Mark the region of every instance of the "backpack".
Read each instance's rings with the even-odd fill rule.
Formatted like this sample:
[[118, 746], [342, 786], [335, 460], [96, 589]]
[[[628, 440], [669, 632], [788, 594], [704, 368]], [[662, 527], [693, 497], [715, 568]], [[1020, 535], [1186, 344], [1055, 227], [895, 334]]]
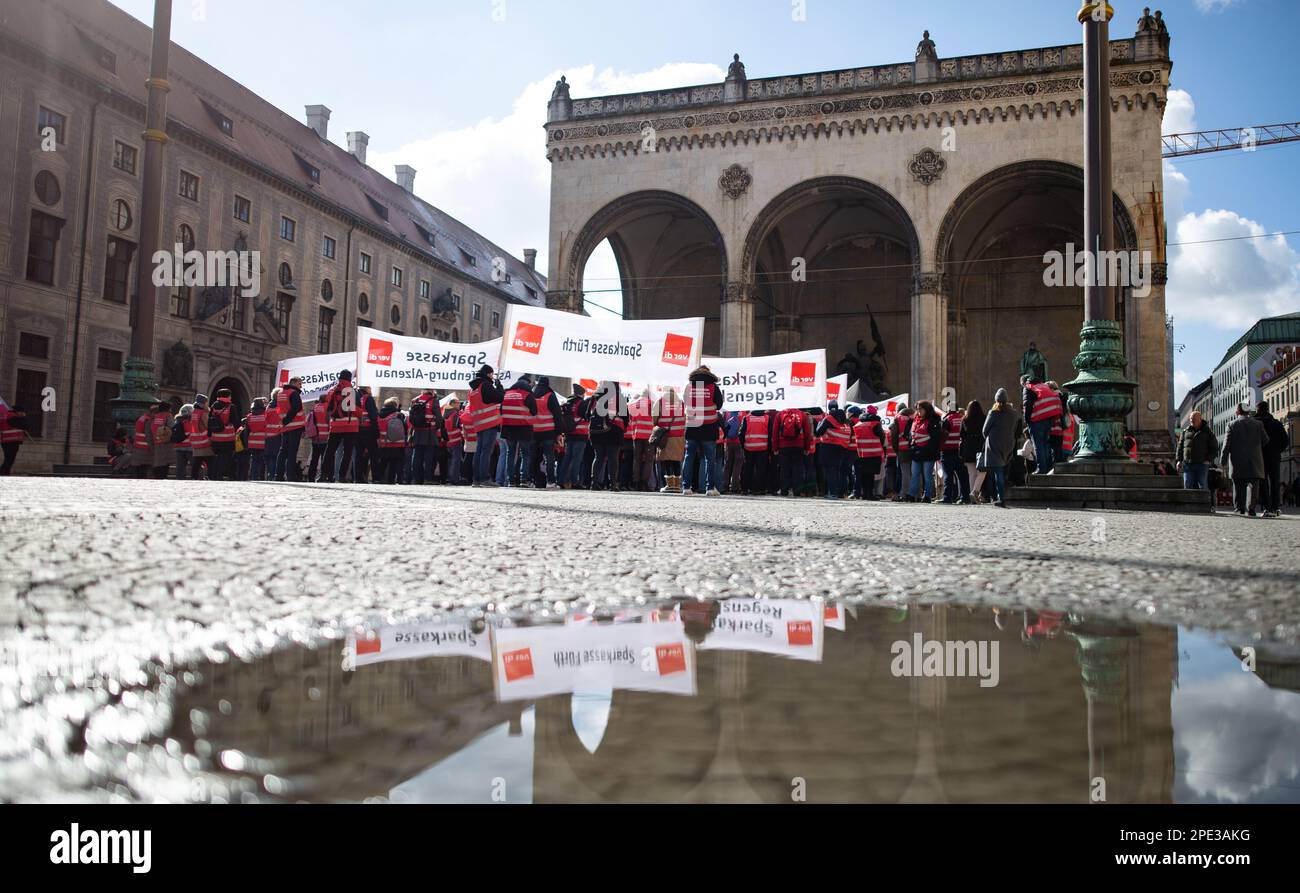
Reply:
[[610, 418], [606, 415], [598, 413], [591, 418], [590, 425], [589, 434], [593, 436], [606, 434], [610, 432], [612, 428]]
[[787, 410], [781, 415], [780, 432], [782, 438], [788, 440], [798, 440], [803, 436], [804, 426], [802, 414], [795, 410]]
[[179, 445], [186, 442], [187, 438], [187, 433], [185, 430], [183, 421], [179, 419], [172, 424], [170, 443]]
[[422, 400], [417, 400], [411, 404], [409, 412], [410, 418], [410, 422], [414, 427], [421, 428], [428, 426], [427, 403]]
[[[384, 435], [385, 443], [392, 444], [405, 444], [406, 440], [406, 427], [400, 413], [395, 412], [388, 417]], [[416, 406], [423, 405], [417, 403]]]
[[649, 440], [649, 445], [654, 448], [662, 448], [667, 441], [669, 432], [667, 428], [660, 426], [653, 427]]
[[580, 401], [575, 401], [564, 404], [561, 408], [560, 419], [560, 433], [567, 435], [573, 434], [576, 430], [577, 424], [577, 411]]

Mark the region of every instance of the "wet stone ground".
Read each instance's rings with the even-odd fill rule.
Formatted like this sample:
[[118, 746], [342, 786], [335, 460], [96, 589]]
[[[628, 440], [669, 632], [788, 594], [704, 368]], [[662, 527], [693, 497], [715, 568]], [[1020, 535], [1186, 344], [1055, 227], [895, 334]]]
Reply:
[[[824, 599], [861, 609], [861, 634], [901, 612], [934, 634], [943, 610], [1013, 619], [1013, 626], [1038, 628], [1037, 613], [1074, 619], [1079, 642], [1095, 642], [1089, 624], [1139, 624], [1143, 630], [1196, 631], [1287, 655], [1300, 643], [1300, 520], [917, 505], [433, 487], [405, 488], [70, 479], [5, 479], [0, 491], [0, 800], [225, 800], [309, 797], [351, 799], [380, 796], [402, 773], [365, 785], [305, 781], [292, 769], [265, 770], [271, 754], [309, 752], [315, 726], [289, 722], [278, 698], [287, 684], [306, 702], [329, 701], [348, 634], [442, 616], [469, 623], [552, 623], [693, 599]], [[491, 675], [472, 657], [422, 669], [407, 684], [415, 700], [468, 673], [466, 710], [516, 732], [553, 719], [545, 709], [498, 716]], [[735, 657], [712, 653], [699, 663], [700, 687], [732, 692]], [[213, 678], [241, 669], [281, 681], [222, 696]], [[373, 712], [348, 704], [347, 716], [385, 728]], [[459, 719], [450, 722], [438, 748], [453, 753]], [[924, 749], [910, 738], [897, 746], [911, 755]], [[1079, 661], [1071, 650], [1066, 675], [1077, 676]], [[995, 786], [970, 798], [997, 797]], [[257, 722], [229, 724], [246, 713]]]

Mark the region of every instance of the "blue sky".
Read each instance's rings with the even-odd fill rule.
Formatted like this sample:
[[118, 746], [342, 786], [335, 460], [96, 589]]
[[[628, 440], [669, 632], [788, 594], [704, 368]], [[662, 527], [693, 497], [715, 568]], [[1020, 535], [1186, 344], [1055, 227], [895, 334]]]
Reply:
[[[532, 246], [546, 259], [548, 194], [541, 128], [552, 83], [564, 71], [578, 96], [720, 80], [733, 52], [741, 52], [751, 78], [909, 60], [923, 29], [929, 28], [942, 56], [1079, 42], [1076, 0], [936, 0], [904, 5], [892, 0], [805, 0], [806, 18], [795, 22], [796, 0], [664, 0], [649, 4], [600, 0], [278, 0], [174, 0], [173, 39], [298, 118], [309, 103], [331, 107], [330, 136], [339, 143], [351, 129], [371, 135], [369, 162], [383, 172], [403, 162], [417, 167], [416, 192], [517, 254]], [[1174, 98], [1166, 115], [1166, 132], [1298, 121], [1292, 42], [1300, 32], [1300, 3], [1295, 0], [1172, 0], [1161, 5], [1172, 35]], [[1179, 387], [1205, 379], [1230, 343], [1258, 316], [1300, 310], [1300, 236], [1190, 246], [1173, 251], [1168, 303], [1184, 351], [1175, 358]], [[1185, 158], [1165, 173], [1170, 242], [1300, 230], [1300, 142], [1279, 147]], [[1117, 9], [1113, 35], [1132, 35], [1143, 4], [1112, 0]], [[139, 19], [150, 21], [153, 0], [112, 0]], [[614, 275], [609, 255], [593, 257], [589, 277]]]

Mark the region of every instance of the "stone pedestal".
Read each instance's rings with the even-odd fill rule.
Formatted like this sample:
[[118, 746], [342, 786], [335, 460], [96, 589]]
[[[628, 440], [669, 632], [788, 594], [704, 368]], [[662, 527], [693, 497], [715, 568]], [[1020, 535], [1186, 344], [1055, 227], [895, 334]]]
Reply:
[[139, 416], [145, 412], [152, 403], [158, 402], [159, 398], [154, 363], [151, 359], [131, 356], [126, 361], [119, 396], [110, 401], [113, 419], [119, 425], [132, 431]]
[[1162, 476], [1153, 474], [1148, 466], [1130, 461], [1079, 459], [1058, 465], [1048, 475], [1030, 474], [1025, 486], [1007, 489], [1007, 504], [1068, 509], [1112, 509], [1199, 513], [1212, 512], [1214, 495], [1208, 490], [1183, 490], [1181, 476]]

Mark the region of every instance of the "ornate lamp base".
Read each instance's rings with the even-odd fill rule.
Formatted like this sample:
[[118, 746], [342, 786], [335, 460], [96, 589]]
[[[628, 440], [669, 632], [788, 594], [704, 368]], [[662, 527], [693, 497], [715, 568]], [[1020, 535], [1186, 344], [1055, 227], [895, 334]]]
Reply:
[[151, 358], [129, 357], [126, 361], [119, 396], [111, 401], [112, 415], [116, 423], [129, 429], [150, 404], [159, 401], [155, 372], [155, 365]]
[[1132, 464], [1124, 445], [1126, 419], [1134, 408], [1137, 383], [1125, 378], [1126, 364], [1121, 326], [1116, 320], [1090, 320], [1082, 328], [1080, 352], [1072, 362], [1079, 376], [1063, 386], [1069, 391], [1068, 408], [1080, 421], [1077, 450], [1071, 463], [1123, 462]]

